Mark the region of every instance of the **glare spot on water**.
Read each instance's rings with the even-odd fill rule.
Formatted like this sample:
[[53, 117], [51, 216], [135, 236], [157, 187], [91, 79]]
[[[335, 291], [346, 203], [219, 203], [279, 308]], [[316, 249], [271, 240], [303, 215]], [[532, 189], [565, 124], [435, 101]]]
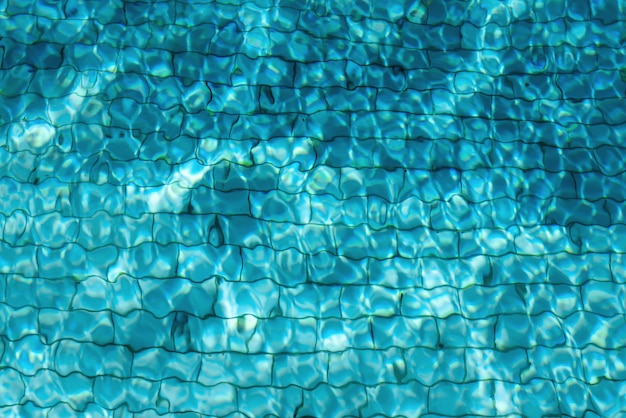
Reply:
[[186, 201], [191, 191], [190, 189], [181, 187], [179, 183], [170, 183], [172, 184], [167, 184], [162, 187], [156, 188], [146, 193], [148, 195], [143, 197], [147, 203], [148, 210], [156, 212], [163, 211], [171, 211], [176, 209], [182, 201]]
[[350, 344], [346, 334], [340, 333], [336, 333], [338, 334], [333, 334], [325, 338], [322, 338], [322, 346], [325, 350], [334, 351], [341, 351], [347, 349], [345, 348], [350, 346]]
[[194, 159], [186, 163], [178, 165], [178, 169], [171, 174], [169, 183], [177, 183], [181, 186], [187, 188], [194, 188], [206, 175], [211, 170], [211, 166], [198, 164]]
[[42, 148], [48, 146], [53, 140], [57, 130], [51, 125], [42, 121], [33, 121], [31, 122], [27, 122], [14, 124], [11, 128], [10, 134], [11, 141], [17, 150]]
[[482, 245], [487, 246], [491, 249], [496, 252], [501, 252], [506, 249], [510, 242], [506, 234], [500, 234], [490, 233], [486, 230], [481, 230], [480, 235], [480, 241]]
[[45, 123], [39, 123], [35, 122], [26, 128], [24, 134], [24, 139], [28, 142], [30, 146], [37, 147], [41, 147], [50, 143], [55, 134], [55, 130], [52, 126]]
[[272, 62], [268, 64], [266, 68], [270, 71], [275, 74], [281, 74], [281, 69], [277, 67]]

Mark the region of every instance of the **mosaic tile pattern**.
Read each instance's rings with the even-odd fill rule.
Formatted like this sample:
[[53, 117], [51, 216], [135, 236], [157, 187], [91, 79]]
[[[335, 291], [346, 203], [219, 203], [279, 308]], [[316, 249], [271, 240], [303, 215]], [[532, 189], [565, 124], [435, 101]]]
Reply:
[[0, 0], [0, 353], [0, 416], [262, 417], [417, 416], [593, 417], [626, 415], [626, 171], [626, 2], [593, 0], [421, 1], [188, 1]]

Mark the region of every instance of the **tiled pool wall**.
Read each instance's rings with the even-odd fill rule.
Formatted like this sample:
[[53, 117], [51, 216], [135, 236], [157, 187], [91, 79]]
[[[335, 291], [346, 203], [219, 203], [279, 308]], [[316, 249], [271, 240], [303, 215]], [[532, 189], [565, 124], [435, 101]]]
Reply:
[[626, 230], [624, 206], [626, 186], [626, 3], [618, 1], [262, 1], [0, 1], [0, 354], [0, 416], [178, 416], [280, 417], [405, 416], [607, 417], [626, 415]]

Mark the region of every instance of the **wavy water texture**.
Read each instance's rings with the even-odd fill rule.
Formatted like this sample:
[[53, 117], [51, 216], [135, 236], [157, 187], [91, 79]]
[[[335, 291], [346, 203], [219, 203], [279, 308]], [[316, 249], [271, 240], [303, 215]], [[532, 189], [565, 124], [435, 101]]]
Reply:
[[626, 188], [626, 111], [626, 7], [621, 2], [496, 0], [348, 1], [184, 1], [0, 0], [0, 416], [344, 417], [615, 416], [626, 414]]

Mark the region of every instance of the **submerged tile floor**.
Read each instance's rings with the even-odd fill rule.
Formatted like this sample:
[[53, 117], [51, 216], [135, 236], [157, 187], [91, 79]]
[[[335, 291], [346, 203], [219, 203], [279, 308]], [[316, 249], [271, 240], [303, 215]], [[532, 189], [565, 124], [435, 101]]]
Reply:
[[233, 417], [448, 416], [618, 416], [626, 414], [626, 227], [624, 209], [626, 147], [626, 3], [593, 1], [281, 1], [0, 1], [0, 354], [0, 416], [226, 416]]

